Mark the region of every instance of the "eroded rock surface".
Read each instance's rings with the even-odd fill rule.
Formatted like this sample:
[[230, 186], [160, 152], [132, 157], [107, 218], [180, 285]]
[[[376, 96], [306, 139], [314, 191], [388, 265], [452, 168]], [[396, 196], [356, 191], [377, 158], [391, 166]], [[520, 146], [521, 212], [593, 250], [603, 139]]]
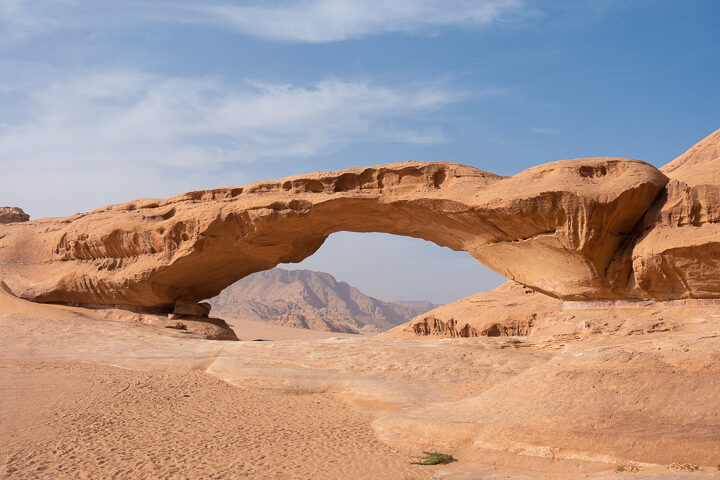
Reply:
[[548, 316], [557, 314], [562, 309], [562, 301], [535, 291], [514, 281], [508, 281], [499, 287], [487, 292], [482, 292], [452, 303], [444, 305], [417, 316], [407, 323], [380, 334], [385, 337], [397, 337], [434, 336], [443, 337], [514, 336], [525, 336], [530, 334], [537, 323]]
[[[606, 278], [614, 287], [614, 293], [607, 296], [607, 309], [614, 306], [613, 299], [624, 298], [631, 301], [645, 300], [708, 299], [720, 297], [720, 129], [659, 170], [671, 179], [635, 230], [619, 248], [606, 270]], [[531, 296], [526, 295], [533, 289], [508, 282], [495, 290], [480, 293], [420, 315], [407, 324], [395, 328], [384, 335], [396, 337], [429, 336], [454, 337], [493, 335], [525, 335], [545, 319], [556, 317], [562, 305], [561, 301], [536, 292]], [[653, 308], [657, 303], [637, 304], [640, 310]]]
[[720, 298], [720, 129], [699, 142], [685, 153], [660, 169], [671, 179], [662, 196], [648, 213], [644, 221], [644, 230], [632, 252], [632, 263], [635, 284], [641, 295], [661, 299], [684, 298]]
[[555, 162], [537, 166], [511, 177], [503, 177], [460, 164], [411, 162], [297, 176], [239, 187], [190, 192], [167, 199], [146, 199], [105, 207], [86, 214], [0, 226], [0, 276], [18, 296], [35, 301], [93, 305], [129, 305], [169, 312], [176, 303], [189, 304], [217, 295], [224, 288], [250, 273], [271, 268], [281, 262], [298, 262], [315, 252], [330, 234], [337, 231], [384, 232], [422, 238], [456, 250], [465, 251], [499, 273], [538, 290], [562, 298], [586, 299], [624, 296], [607, 272], [607, 266], [666, 184], [666, 176], [642, 161], [617, 158], [593, 158]]
[[[157, 315], [117, 308], [92, 309], [59, 305], [49, 305], [30, 302], [16, 297], [12, 291], [4, 282], [0, 280], [0, 318], [21, 318], [25, 320], [39, 318], [49, 318], [61, 325], [64, 331], [59, 336], [73, 336], [73, 330], [80, 327], [84, 322], [92, 324], [97, 336], [104, 336], [104, 328], [105, 323], [126, 325], [130, 328], [147, 327], [148, 335], [162, 335], [173, 338], [220, 340], [238, 340], [237, 335], [224, 320], [193, 315]], [[136, 330], [132, 335], [142, 336], [141, 330]], [[94, 352], [91, 356], [98, 354]]]

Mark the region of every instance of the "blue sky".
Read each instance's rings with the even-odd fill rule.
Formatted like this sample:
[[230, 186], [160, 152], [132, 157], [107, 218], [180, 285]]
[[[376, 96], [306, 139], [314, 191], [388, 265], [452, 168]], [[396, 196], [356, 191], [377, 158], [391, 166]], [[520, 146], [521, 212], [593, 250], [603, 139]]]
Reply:
[[[144, 1], [70, 0], [0, 0], [0, 205], [20, 205], [34, 218], [67, 215], [139, 197], [163, 197], [193, 189], [246, 184], [263, 178], [408, 160], [454, 160], [508, 176], [547, 161], [589, 156], [622, 156], [642, 159], [660, 167], [719, 126], [720, 3], [715, 0], [666, 1], [394, 0], [322, 0], [247, 2], [168, 0]], [[375, 234], [335, 234], [304, 266], [325, 270], [380, 298], [421, 298], [444, 303], [496, 285], [502, 280], [469, 257], [422, 241]]]

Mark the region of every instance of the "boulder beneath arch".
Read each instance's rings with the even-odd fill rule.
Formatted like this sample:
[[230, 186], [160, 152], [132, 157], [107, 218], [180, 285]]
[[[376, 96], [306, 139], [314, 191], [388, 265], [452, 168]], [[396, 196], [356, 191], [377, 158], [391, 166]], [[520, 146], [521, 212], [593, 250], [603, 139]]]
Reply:
[[188, 192], [168, 199], [141, 199], [71, 216], [0, 225], [0, 276], [17, 296], [34, 301], [93, 306], [131, 306], [158, 312], [172, 312], [176, 305], [190, 305], [211, 297], [244, 276], [288, 262], [298, 262], [313, 254], [330, 234], [338, 231], [383, 232], [421, 238], [455, 250], [466, 251], [499, 274], [560, 299], [622, 298], [639, 293], [627, 290], [631, 270], [616, 267], [618, 251], [630, 259], [631, 252], [622, 248], [633, 236], [634, 230], [667, 182], [665, 175], [643, 161], [620, 158], [590, 158], [553, 162], [535, 167], [508, 178], [459, 164], [439, 162], [408, 162], [289, 177], [245, 186]]

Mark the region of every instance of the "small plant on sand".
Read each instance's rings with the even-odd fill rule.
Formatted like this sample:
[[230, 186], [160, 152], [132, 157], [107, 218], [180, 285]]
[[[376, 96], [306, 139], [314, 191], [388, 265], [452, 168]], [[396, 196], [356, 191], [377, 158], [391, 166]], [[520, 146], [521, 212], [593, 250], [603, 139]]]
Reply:
[[411, 464], [422, 465], [428, 465], [447, 464], [452, 462], [457, 461], [452, 455], [435, 452], [431, 452], [423, 451], [424, 456], [418, 457], [418, 461], [411, 462]]
[[615, 471], [618, 472], [636, 473], [639, 472], [639, 468], [635, 465], [630, 464], [624, 465], [626, 464], [617, 464], [615, 467]]
[[[671, 464], [666, 468], [677, 470], [683, 470], [691, 472], [700, 471], [702, 470], [699, 466], [694, 464], [688, 463], [683, 463], [675, 462]], [[719, 468], [720, 470], [720, 465]]]

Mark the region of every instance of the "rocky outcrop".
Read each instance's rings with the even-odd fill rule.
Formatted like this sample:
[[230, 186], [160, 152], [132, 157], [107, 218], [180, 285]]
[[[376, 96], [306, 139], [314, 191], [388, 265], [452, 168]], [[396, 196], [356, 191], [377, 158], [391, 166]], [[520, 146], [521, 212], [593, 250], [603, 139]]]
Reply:
[[306, 270], [288, 270], [276, 268], [247, 276], [227, 288], [217, 297], [210, 299], [214, 314], [226, 319], [240, 319], [266, 322], [298, 328], [346, 333], [375, 334], [406, 322], [418, 314], [430, 309], [422, 310], [422, 305], [430, 302], [417, 302], [421, 305], [415, 307], [399, 305], [391, 302], [384, 302], [368, 296], [345, 282], [338, 282], [331, 274]]
[[29, 221], [30, 217], [21, 209], [17, 207], [0, 207], [0, 224], [5, 224], [23, 222]]
[[35, 301], [91, 305], [130, 305], [158, 311], [172, 311], [176, 303], [194, 303], [213, 296], [242, 277], [287, 262], [298, 262], [315, 252], [331, 233], [343, 230], [361, 232], [384, 232], [421, 238], [455, 250], [466, 251], [497, 272], [540, 291], [565, 299], [623, 297], [606, 270], [617, 250], [626, 241], [666, 183], [666, 176], [642, 161], [617, 158], [594, 158], [554, 162], [535, 167], [511, 177], [503, 177], [458, 164], [410, 162], [298, 176], [239, 187], [190, 192], [167, 199], [143, 199], [65, 218], [46, 219], [0, 226], [0, 277], [21, 297]]
[[[105, 332], [114, 327], [103, 325], [107, 322], [136, 326], [141, 325], [149, 327], [157, 333], [162, 332], [163, 336], [213, 340], [239, 340], [231, 327], [222, 319], [179, 314], [159, 315], [119, 308], [106, 308], [92, 309], [59, 305], [40, 304], [17, 298], [14, 293], [4, 282], [0, 280], [0, 317], [4, 322], [10, 317], [18, 317], [28, 321], [40, 319], [48, 319], [54, 322], [64, 323], [66, 332], [58, 335], [62, 337], [73, 337], [82, 324], [94, 325], [96, 333]], [[132, 333], [137, 341], [142, 342], [143, 337], [147, 332], [136, 332]], [[135, 352], [142, 352], [144, 347], [139, 347]]]
[[417, 316], [407, 323], [381, 334], [386, 337], [405, 337], [426, 336], [449, 337], [508, 336], [529, 335], [537, 322], [562, 310], [562, 301], [535, 291], [514, 281], [509, 281], [494, 290], [479, 293], [458, 301], [437, 308]]
[[632, 266], [635, 286], [640, 295], [660, 299], [691, 298], [720, 298], [720, 129], [701, 141], [679, 157], [660, 169], [670, 180], [662, 196], [645, 217], [643, 231], [632, 251]]

